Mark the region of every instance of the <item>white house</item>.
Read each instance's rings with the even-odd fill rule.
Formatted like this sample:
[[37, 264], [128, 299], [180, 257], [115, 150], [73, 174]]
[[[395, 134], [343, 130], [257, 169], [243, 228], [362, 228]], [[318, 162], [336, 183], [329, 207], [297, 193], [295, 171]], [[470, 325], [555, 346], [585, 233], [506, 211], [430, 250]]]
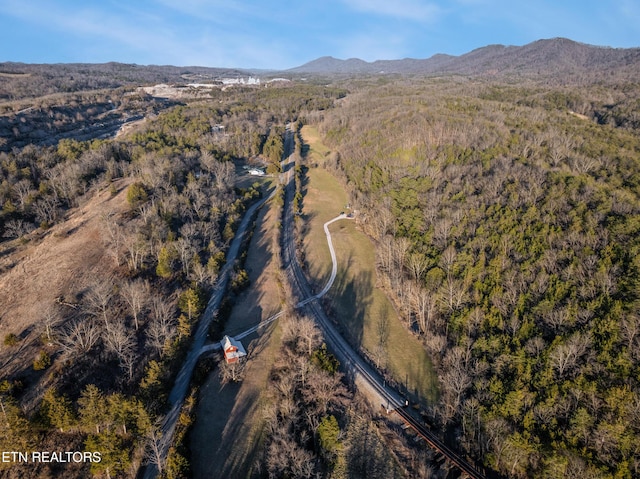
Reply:
[[224, 353], [225, 359], [227, 363], [233, 363], [238, 362], [240, 358], [246, 356], [247, 354], [241, 342], [234, 339], [234, 338], [224, 335], [222, 342], [222, 346]]

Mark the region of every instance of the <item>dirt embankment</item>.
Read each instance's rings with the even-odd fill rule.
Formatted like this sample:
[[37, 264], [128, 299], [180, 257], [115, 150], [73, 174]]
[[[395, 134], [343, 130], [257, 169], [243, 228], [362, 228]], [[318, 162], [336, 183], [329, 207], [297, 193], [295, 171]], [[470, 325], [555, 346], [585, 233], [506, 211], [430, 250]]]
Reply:
[[[0, 339], [12, 333], [19, 337], [18, 345], [10, 346], [0, 343], [0, 379], [32, 375], [32, 363], [38, 351], [44, 347], [40, 339], [44, 332], [44, 320], [47, 310], [56, 303], [56, 298], [63, 297], [71, 303], [98, 274], [103, 275], [116, 266], [103, 247], [103, 214], [110, 211], [123, 212], [126, 207], [126, 190], [129, 180], [121, 180], [115, 183], [118, 193], [114, 196], [107, 190], [99, 191], [83, 205], [69, 213], [66, 221], [56, 225], [46, 232], [37, 231], [28, 236], [29, 240], [25, 245], [19, 240], [0, 244]], [[59, 306], [64, 314], [66, 306]]]

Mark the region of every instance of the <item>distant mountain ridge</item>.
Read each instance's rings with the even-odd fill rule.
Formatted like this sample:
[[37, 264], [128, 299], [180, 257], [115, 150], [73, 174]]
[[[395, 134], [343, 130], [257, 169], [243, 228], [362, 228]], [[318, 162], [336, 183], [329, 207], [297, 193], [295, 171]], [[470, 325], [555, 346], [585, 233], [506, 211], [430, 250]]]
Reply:
[[256, 76], [267, 78], [306, 76], [337, 77], [369, 76], [390, 74], [409, 75], [478, 77], [503, 81], [540, 80], [546, 83], [574, 85], [597, 82], [612, 83], [623, 81], [637, 82], [640, 75], [640, 48], [616, 48], [595, 46], [576, 42], [563, 37], [536, 41], [523, 46], [488, 45], [458, 56], [437, 54], [425, 59], [380, 60], [369, 62], [356, 58], [342, 60], [326, 56], [288, 70], [267, 70], [189, 66], [141, 65], [112, 62], [100, 64], [30, 64], [11, 62], [0, 62], [0, 102], [64, 92], [72, 92], [162, 83], [176, 84], [214, 82], [224, 79]]
[[460, 56], [438, 54], [426, 59], [380, 60], [369, 62], [353, 58], [346, 60], [341, 60], [331, 57], [322, 57], [286, 71], [290, 73], [300, 73], [326, 75], [337, 74], [450, 74], [473, 75], [538, 75], [543, 76], [564, 75], [587, 75], [610, 72], [627, 74], [640, 73], [640, 48], [616, 48], [596, 46], [577, 42], [564, 38], [555, 38], [536, 41], [523, 46], [490, 45], [476, 49]]

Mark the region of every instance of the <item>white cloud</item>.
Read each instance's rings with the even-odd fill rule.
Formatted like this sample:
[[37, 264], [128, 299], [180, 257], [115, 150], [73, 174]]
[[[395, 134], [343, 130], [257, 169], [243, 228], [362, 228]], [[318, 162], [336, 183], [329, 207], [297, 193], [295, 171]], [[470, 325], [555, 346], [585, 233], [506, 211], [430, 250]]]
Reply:
[[[118, 61], [155, 64], [194, 65], [225, 67], [253, 67], [262, 68], [288, 66], [290, 62], [283, 56], [286, 49], [275, 41], [271, 41], [260, 38], [253, 32], [245, 33], [223, 21], [230, 15], [221, 15], [220, 11], [212, 8], [214, 1], [185, 0], [183, 13], [202, 18], [197, 9], [201, 8], [210, 15], [221, 19], [219, 23], [208, 19], [177, 24], [172, 23], [170, 15], [157, 3], [157, 10], [140, 8], [135, 4], [122, 4], [119, 9], [107, 9], [93, 4], [80, 8], [55, 4], [38, 0], [29, 2], [10, 0], [5, 5], [4, 14], [20, 19], [35, 28], [42, 28], [79, 38], [70, 51], [69, 57], [76, 61], [100, 62], [107, 61]], [[179, 4], [169, 0], [161, 0], [163, 4]]]
[[341, 0], [350, 8], [357, 11], [379, 15], [423, 22], [436, 20], [440, 15], [442, 10], [437, 4], [424, 2], [419, 0]]
[[154, 3], [160, 8], [166, 8], [197, 19], [221, 24], [249, 14], [251, 10], [241, 3], [232, 1], [218, 0], [154, 0]]

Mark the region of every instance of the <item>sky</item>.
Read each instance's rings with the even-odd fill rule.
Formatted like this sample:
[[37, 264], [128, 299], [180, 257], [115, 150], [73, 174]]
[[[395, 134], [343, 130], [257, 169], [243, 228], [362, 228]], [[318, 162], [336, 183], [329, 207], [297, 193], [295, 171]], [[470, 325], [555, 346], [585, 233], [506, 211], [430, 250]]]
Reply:
[[562, 37], [589, 44], [616, 47], [640, 47], [640, 0], [299, 0], [293, 1], [243, 0], [0, 0], [0, 60], [30, 63], [99, 63], [111, 61], [141, 64], [278, 69], [292, 68], [322, 56], [341, 58], [358, 58], [368, 61], [380, 59], [427, 58], [437, 53], [459, 55], [488, 44], [523, 45], [539, 39]]

